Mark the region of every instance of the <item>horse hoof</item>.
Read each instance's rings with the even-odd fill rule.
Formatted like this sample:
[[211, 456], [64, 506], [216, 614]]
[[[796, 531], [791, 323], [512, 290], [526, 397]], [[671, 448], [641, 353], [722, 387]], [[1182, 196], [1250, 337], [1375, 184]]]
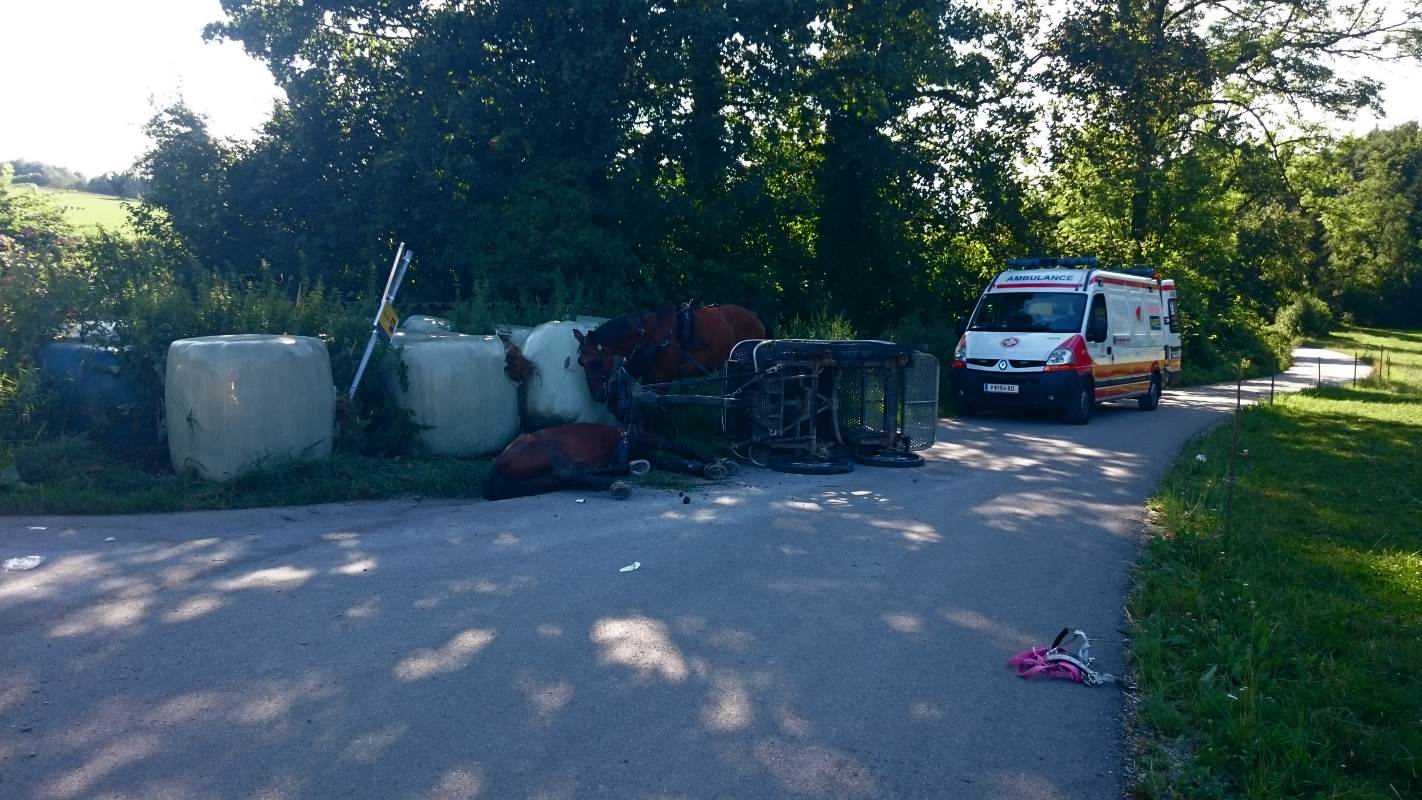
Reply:
[[636, 459], [629, 462], [629, 471], [632, 476], [641, 476], [646, 474], [651, 471], [652, 467], [651, 463], [645, 459]]
[[718, 459], [718, 461], [724, 468], [728, 477], [735, 476], [739, 474], [741, 470], [739, 463], [733, 460], [725, 458]]
[[631, 496], [632, 490], [631, 485], [621, 481], [616, 481], [609, 487], [609, 492], [612, 497], [617, 500], [623, 500], [627, 499]]
[[703, 472], [704, 477], [711, 480], [720, 480], [727, 477], [728, 472], [725, 466], [719, 462], [713, 462], [705, 466]]

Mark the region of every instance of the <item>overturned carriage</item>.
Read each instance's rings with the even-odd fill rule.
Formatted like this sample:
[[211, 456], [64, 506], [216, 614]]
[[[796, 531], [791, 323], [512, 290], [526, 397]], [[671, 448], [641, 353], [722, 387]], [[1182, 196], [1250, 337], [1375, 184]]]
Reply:
[[756, 464], [798, 471], [832, 470], [838, 459], [853, 458], [861, 462], [887, 466], [909, 466], [922, 462], [915, 452], [931, 447], [935, 440], [938, 396], [938, 364], [936, 358], [906, 345], [882, 341], [846, 340], [767, 340], [741, 342], [733, 351], [726, 368], [729, 394], [740, 402], [723, 410], [722, 427], [737, 454]]
[[913, 466], [923, 462], [918, 453], [935, 442], [939, 382], [937, 358], [911, 347], [884, 340], [744, 340], [734, 347], [722, 373], [713, 382], [724, 387], [723, 395], [689, 394], [685, 390], [712, 383], [706, 379], [642, 386], [620, 369], [609, 383], [609, 406], [624, 421], [645, 409], [692, 405], [720, 407], [722, 430], [737, 455], [758, 465], [791, 472], [824, 473], [847, 471], [854, 461], [880, 466]]

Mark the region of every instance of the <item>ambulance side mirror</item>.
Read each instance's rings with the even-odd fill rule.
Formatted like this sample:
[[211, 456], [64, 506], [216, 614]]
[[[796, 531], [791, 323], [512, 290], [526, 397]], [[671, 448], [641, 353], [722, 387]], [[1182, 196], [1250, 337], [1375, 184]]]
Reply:
[[1100, 317], [1093, 317], [1088, 324], [1086, 337], [1089, 342], [1104, 342], [1107, 337], [1107, 320]]

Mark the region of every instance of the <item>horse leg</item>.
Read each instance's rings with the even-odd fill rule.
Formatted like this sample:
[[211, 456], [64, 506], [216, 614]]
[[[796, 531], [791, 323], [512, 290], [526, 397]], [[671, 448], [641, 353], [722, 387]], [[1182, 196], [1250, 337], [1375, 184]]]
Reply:
[[591, 489], [598, 492], [608, 492], [616, 499], [626, 499], [631, 494], [631, 486], [616, 476], [596, 473], [579, 467], [569, 458], [560, 452], [556, 452], [551, 459], [554, 466], [554, 476], [562, 486], [573, 486]]
[[718, 459], [706, 456], [693, 449], [672, 441], [650, 431], [638, 431], [636, 438], [638, 453], [649, 457], [659, 453], [667, 453], [679, 458], [661, 459], [671, 469], [702, 477], [715, 478], [725, 477], [727, 470]]
[[557, 475], [550, 473], [533, 478], [520, 480], [507, 477], [495, 471], [486, 480], [483, 487], [483, 498], [490, 500], [500, 500], [541, 494], [557, 491], [563, 483]]

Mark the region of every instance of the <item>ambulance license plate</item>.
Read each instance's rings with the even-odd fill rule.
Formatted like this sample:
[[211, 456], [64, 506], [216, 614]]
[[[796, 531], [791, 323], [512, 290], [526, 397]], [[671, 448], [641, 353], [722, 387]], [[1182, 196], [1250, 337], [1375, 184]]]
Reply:
[[984, 383], [983, 390], [990, 393], [1019, 394], [1019, 386], [1014, 384]]

